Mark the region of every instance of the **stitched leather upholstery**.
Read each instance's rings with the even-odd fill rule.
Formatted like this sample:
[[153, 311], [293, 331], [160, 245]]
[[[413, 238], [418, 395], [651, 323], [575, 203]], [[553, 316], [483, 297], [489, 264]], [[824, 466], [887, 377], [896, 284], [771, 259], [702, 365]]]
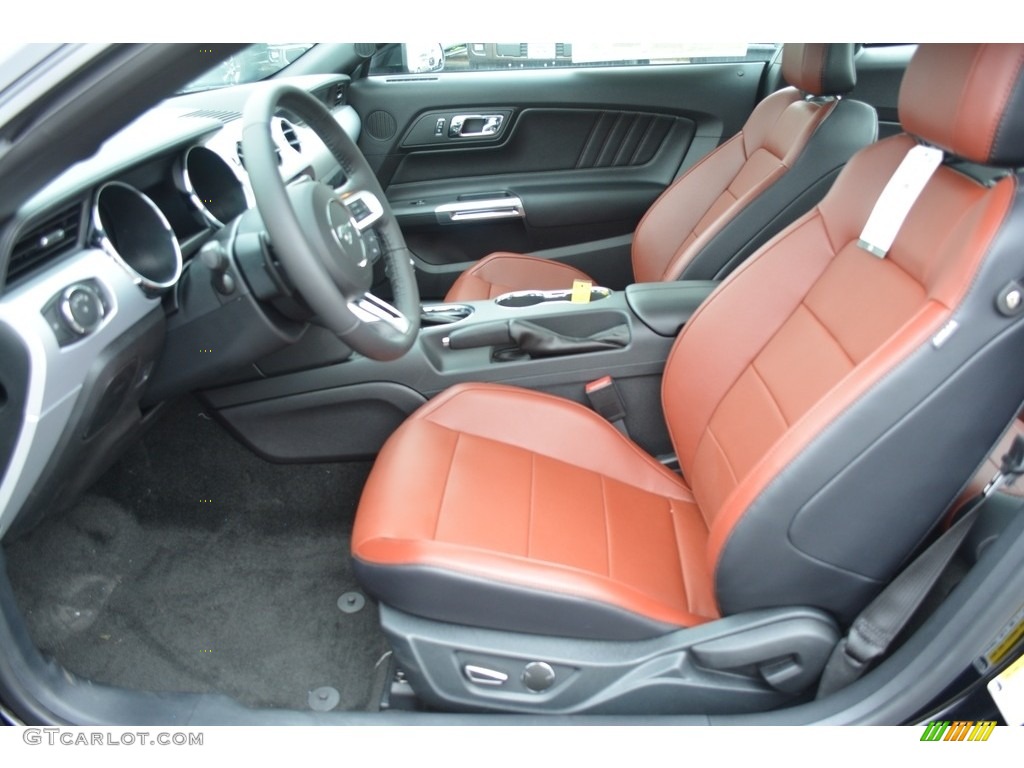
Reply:
[[[900, 90], [899, 109], [905, 130], [953, 154], [975, 162], [1007, 167], [1024, 165], [1024, 88], [1020, 75], [1024, 62], [1024, 53], [1018, 45], [972, 44], [946, 48], [924, 47], [916, 54], [920, 67], [908, 69]], [[942, 86], [928, 92], [921, 82], [933, 76], [943, 82]]]
[[786, 43], [782, 65], [782, 73], [785, 80], [791, 85], [811, 94], [820, 95], [826, 94], [839, 95], [844, 94], [852, 90], [856, 84], [856, 70], [854, 64], [854, 47], [853, 43], [817, 44]]
[[[357, 571], [367, 589], [387, 604], [441, 621], [564, 636], [633, 640], [759, 608], [789, 605], [818, 606], [846, 622], [876, 594], [935, 526], [1024, 401], [1024, 319], [996, 312], [994, 298], [1007, 283], [1024, 275], [1024, 198], [1015, 172], [985, 184], [950, 166], [939, 167], [912, 208], [885, 259], [878, 259], [856, 243], [881, 191], [916, 140], [903, 133], [858, 152], [822, 202], [773, 239], [721, 284], [684, 327], [665, 366], [662, 396], [664, 413], [684, 476], [676, 477], [589, 410], [552, 396], [493, 384], [467, 384], [451, 389], [421, 408], [393, 435], [379, 456], [358, 511], [352, 542]], [[913, 89], [935, 92], [947, 74], [930, 62], [963, 54], [957, 46], [937, 46], [911, 61], [911, 91], [901, 100], [911, 123], [942, 136], [951, 128], [937, 117]], [[961, 98], [987, 85], [972, 79]], [[971, 54], [987, 61], [986, 45]]]

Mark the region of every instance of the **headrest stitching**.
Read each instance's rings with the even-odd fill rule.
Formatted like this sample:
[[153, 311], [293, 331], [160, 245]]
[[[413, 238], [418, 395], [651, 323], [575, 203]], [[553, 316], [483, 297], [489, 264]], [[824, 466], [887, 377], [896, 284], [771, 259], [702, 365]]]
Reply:
[[[975, 73], [979, 68], [984, 46], [979, 46], [974, 53], [969, 70], [963, 79], [960, 93], [957, 99], [956, 109], [948, 128], [950, 149], [955, 152], [959, 144], [959, 128], [961, 117], [967, 101], [966, 94], [970, 93]], [[991, 150], [991, 145], [989, 145], [989, 153]]]

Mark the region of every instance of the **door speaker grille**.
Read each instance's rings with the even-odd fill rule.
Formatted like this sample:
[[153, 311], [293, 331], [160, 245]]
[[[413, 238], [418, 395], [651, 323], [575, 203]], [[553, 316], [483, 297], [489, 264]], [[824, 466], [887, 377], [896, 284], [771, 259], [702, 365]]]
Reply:
[[386, 111], [378, 110], [369, 114], [365, 122], [365, 129], [370, 136], [378, 140], [389, 140], [394, 137], [397, 129], [397, 124], [393, 115]]

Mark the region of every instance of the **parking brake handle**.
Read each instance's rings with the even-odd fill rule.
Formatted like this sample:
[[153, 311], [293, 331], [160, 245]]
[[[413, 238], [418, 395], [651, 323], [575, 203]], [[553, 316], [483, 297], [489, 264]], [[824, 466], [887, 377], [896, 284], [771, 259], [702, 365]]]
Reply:
[[442, 342], [445, 347], [454, 350], [491, 346], [500, 346], [510, 344], [512, 340], [509, 331], [509, 320], [502, 320], [490, 322], [473, 324], [462, 328], [454, 329]]
[[550, 357], [608, 350], [625, 347], [630, 339], [628, 326], [623, 323], [585, 337], [575, 337], [559, 333], [529, 321], [513, 319], [480, 324], [454, 330], [445, 340], [445, 346], [451, 349], [464, 349], [488, 346], [514, 346], [526, 353], [532, 358]]

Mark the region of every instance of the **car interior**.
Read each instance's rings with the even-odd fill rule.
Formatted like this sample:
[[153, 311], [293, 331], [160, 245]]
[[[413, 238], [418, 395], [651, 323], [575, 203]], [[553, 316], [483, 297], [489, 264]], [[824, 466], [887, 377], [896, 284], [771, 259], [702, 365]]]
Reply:
[[[0, 199], [0, 715], [17, 722], [100, 724], [590, 723], [911, 723], [976, 701], [986, 682], [1019, 655], [1024, 614], [1024, 531], [1019, 488], [988, 483], [1008, 468], [1024, 400], [1020, 168], [1024, 163], [1024, 45], [803, 44], [758, 47], [759, 56], [478, 71], [464, 49], [410, 71], [400, 44], [204, 46], [202, 58], [181, 45], [72, 46], [49, 62], [62, 75], [0, 133], [11, 142], [0, 172], [20, 193]], [[886, 653], [837, 689], [821, 685], [866, 608], [959, 519], [970, 527]], [[255, 61], [252, 83], [239, 75], [243, 55]]]
[[[774, 92], [759, 103], [739, 132], [707, 155], [667, 188], [644, 214], [631, 240], [632, 282], [720, 280], [773, 235], [819, 201], [849, 157], [877, 138], [877, 116], [872, 107], [856, 100], [836, 98], [850, 92], [856, 84], [853, 43], [824, 45], [791, 44], [784, 48], [781, 61], [782, 77], [791, 86]], [[491, 299], [512, 291], [565, 288], [574, 278], [592, 282], [590, 276], [557, 260], [496, 252], [461, 273], [444, 299], [449, 302]]]

